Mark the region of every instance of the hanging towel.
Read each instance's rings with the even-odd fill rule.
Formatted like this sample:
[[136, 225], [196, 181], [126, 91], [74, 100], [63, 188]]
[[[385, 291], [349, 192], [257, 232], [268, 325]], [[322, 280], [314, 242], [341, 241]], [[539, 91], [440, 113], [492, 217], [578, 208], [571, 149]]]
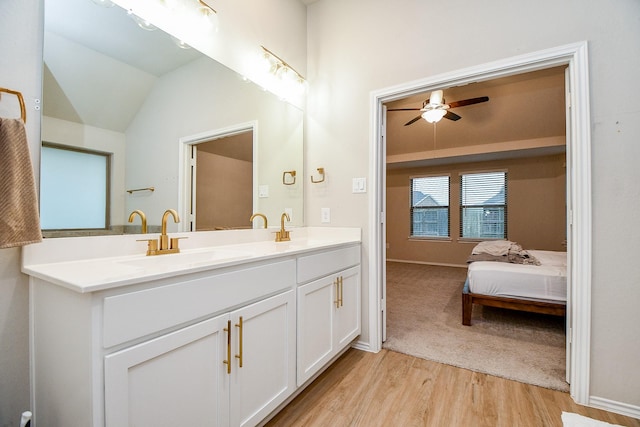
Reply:
[[23, 122], [18, 119], [8, 119], [0, 118], [0, 248], [6, 248], [25, 245], [42, 241], [35, 183], [26, 134]]

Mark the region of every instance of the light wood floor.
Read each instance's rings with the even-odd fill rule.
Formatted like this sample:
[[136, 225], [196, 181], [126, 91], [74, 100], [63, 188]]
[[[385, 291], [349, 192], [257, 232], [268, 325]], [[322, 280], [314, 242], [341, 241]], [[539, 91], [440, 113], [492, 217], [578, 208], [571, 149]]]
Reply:
[[571, 412], [614, 424], [632, 427], [640, 427], [640, 420], [577, 405], [567, 393], [529, 385], [425, 360], [386, 350], [376, 354], [350, 349], [345, 354], [268, 423], [267, 426], [329, 426], [333, 427], [352, 426], [372, 427], [381, 426], [430, 426], [447, 427], [451, 426], [496, 427], [537, 426], [562, 427], [561, 412]]

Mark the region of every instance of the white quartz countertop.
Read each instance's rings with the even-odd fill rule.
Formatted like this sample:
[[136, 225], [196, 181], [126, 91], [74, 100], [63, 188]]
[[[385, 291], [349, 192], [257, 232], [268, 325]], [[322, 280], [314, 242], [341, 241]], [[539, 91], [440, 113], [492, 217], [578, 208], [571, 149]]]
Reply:
[[146, 243], [139, 240], [157, 237], [157, 235], [134, 235], [46, 239], [42, 243], [26, 246], [23, 250], [23, 273], [83, 293], [103, 290], [181, 275], [235, 266], [253, 262], [303, 254], [309, 252], [357, 243], [361, 240], [360, 229], [348, 228], [292, 228], [292, 241], [278, 242], [263, 239], [273, 235], [265, 230], [239, 230], [186, 233], [177, 233], [169, 237], [187, 237], [180, 240], [181, 252], [177, 254], [146, 256]]

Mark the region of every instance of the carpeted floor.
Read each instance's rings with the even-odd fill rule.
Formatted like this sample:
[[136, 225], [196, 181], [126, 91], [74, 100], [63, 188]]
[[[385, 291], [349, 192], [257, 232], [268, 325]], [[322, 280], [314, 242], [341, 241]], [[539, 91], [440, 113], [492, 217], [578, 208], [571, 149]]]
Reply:
[[471, 326], [463, 326], [461, 322], [461, 292], [466, 275], [466, 268], [435, 266], [394, 262], [387, 262], [387, 340], [382, 347], [395, 351], [476, 371], [557, 390], [568, 391], [569, 387], [565, 380], [565, 333], [564, 318], [488, 307], [474, 306]]

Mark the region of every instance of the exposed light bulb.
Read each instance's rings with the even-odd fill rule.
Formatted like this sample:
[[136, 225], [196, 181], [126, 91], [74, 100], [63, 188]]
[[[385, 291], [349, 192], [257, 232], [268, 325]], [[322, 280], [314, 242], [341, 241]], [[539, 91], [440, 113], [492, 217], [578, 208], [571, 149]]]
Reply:
[[200, 1], [201, 6], [198, 9], [198, 13], [201, 18], [200, 20], [204, 26], [212, 29], [217, 32], [218, 28], [218, 19], [217, 12], [207, 4], [201, 0]]

